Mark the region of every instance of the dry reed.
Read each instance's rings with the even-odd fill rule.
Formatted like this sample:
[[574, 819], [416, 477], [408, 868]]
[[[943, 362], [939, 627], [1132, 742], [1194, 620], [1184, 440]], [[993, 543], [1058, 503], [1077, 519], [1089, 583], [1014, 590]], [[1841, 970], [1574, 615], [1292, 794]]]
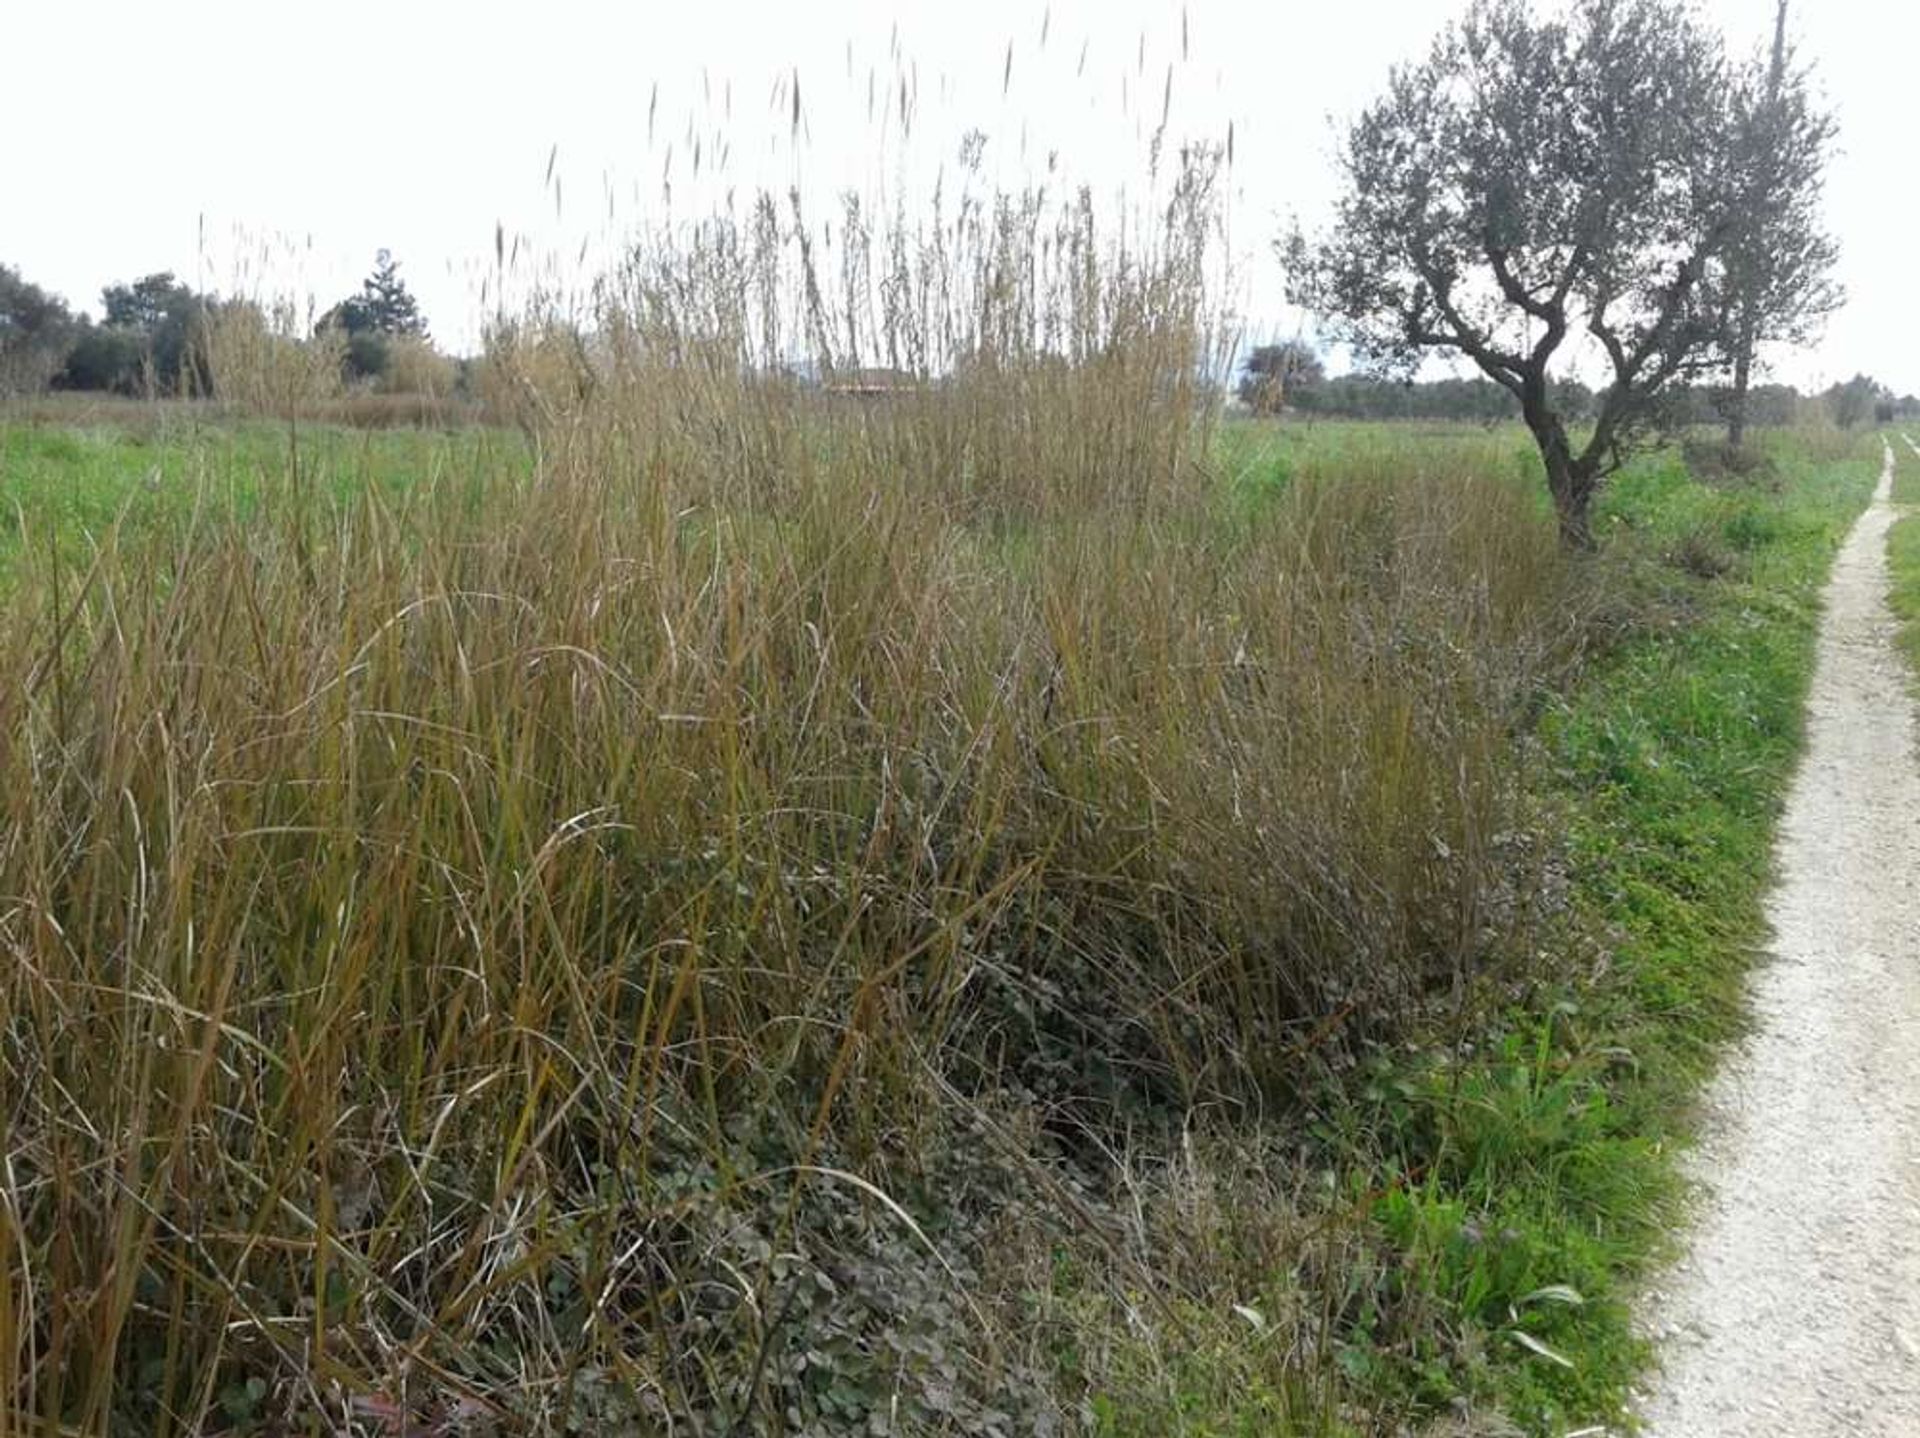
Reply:
[[[505, 1419], [546, 1431], [1029, 1431], [1078, 1413], [1078, 1378], [1017, 1343], [1023, 1293], [993, 1281], [1066, 1231], [1113, 1256], [1102, 1146], [1193, 1110], [1283, 1098], [1321, 1052], [1456, 1001], [1487, 957], [1511, 814], [1513, 731], [1577, 642], [1568, 576], [1535, 496], [1507, 479], [1435, 466], [1305, 475], [1267, 499], [1236, 500], [1214, 473], [1210, 430], [1223, 333], [1205, 281], [1216, 217], [1211, 156], [1191, 154], [1156, 229], [1109, 232], [1082, 197], [965, 199], [921, 226], [842, 213], [834, 250], [790, 200], [645, 244], [582, 312], [542, 309], [496, 327], [482, 391], [538, 440], [532, 484], [461, 477], [227, 515], [212, 494], [158, 539], [103, 538], [85, 572], [32, 569], [0, 624], [0, 1238], [0, 1432], [198, 1431], [212, 1424], [363, 1424], [421, 1433]], [[253, 383], [275, 405], [309, 382], [268, 327], [236, 323], [219, 385]], [[1127, 1286], [1174, 1282], [1122, 1263]]]

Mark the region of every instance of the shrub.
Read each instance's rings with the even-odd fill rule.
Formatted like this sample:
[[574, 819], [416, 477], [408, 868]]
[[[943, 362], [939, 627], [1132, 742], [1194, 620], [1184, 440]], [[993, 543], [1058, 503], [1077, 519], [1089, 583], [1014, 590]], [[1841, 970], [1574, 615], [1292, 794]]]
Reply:
[[457, 386], [458, 370], [456, 362], [439, 353], [427, 339], [402, 336], [386, 341], [386, 361], [377, 381], [380, 392], [393, 395], [415, 395], [432, 398], [447, 398], [453, 395]]
[[81, 327], [63, 368], [54, 380], [56, 388], [131, 394], [141, 389], [146, 357], [146, 345], [141, 335], [134, 331], [110, 326], [87, 324]]
[[1694, 477], [1707, 484], [1776, 485], [1779, 478], [1779, 470], [1771, 455], [1766, 450], [1748, 446], [1734, 446], [1722, 440], [1689, 435], [1682, 441], [1681, 450], [1685, 466]]
[[346, 339], [343, 360], [344, 377], [349, 381], [378, 381], [387, 369], [390, 359], [389, 340], [384, 336], [373, 332], [345, 330]]

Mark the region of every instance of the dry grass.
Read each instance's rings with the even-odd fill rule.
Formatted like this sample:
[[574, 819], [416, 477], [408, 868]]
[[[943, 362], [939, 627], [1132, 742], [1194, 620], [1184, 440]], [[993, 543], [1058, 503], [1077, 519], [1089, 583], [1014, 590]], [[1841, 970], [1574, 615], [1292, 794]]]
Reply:
[[[256, 407], [221, 401], [181, 399], [141, 399], [85, 393], [56, 393], [0, 406], [0, 422], [48, 427], [94, 428], [161, 438], [180, 427], [216, 426], [262, 414]], [[289, 411], [264, 411], [276, 419], [293, 418], [305, 423], [363, 430], [468, 428], [484, 424], [487, 415], [478, 401], [451, 394], [346, 392], [330, 398], [306, 401]]]
[[342, 395], [346, 336], [333, 330], [313, 335], [310, 316], [304, 322], [298, 308], [288, 300], [268, 305], [238, 299], [216, 306], [207, 316], [200, 336], [214, 390], [224, 403], [250, 413], [280, 416], [297, 414]]
[[475, 426], [484, 422], [485, 415], [479, 403], [450, 392], [355, 392], [327, 402], [304, 406], [297, 417], [310, 422], [359, 429], [387, 429], [402, 428], [447, 429]]
[[[496, 1421], [584, 1433], [697, 1421], [701, 1431], [1018, 1431], [1084, 1418], [1084, 1395], [1179, 1383], [1173, 1362], [1138, 1371], [1138, 1344], [1088, 1344], [1126, 1319], [1174, 1356], [1238, 1281], [1219, 1266], [1283, 1245], [1284, 1208], [1259, 1242], [1232, 1239], [1232, 1182], [1170, 1158], [1185, 1116], [1283, 1099], [1325, 1053], [1469, 997], [1511, 893], [1512, 734], [1579, 645], [1578, 585], [1531, 490], [1469, 468], [1360, 461], [1248, 498], [1215, 478], [1204, 380], [1221, 334], [1205, 282], [1214, 213], [1207, 159], [1194, 156], [1161, 228], [1118, 245], [1082, 202], [974, 201], [927, 230], [841, 223], [830, 273], [807, 220], [778, 205], [640, 251], [585, 315], [540, 312], [497, 331], [484, 384], [539, 441], [531, 486], [457, 479], [227, 516], [212, 497], [155, 541], [103, 539], [87, 571], [29, 570], [0, 625], [0, 1152], [0, 1433], [337, 1424], [433, 1433]], [[1259, 1376], [1289, 1405], [1316, 1316], [1277, 1292]], [[832, 396], [783, 371], [797, 351], [828, 375], [887, 364], [918, 382], [877, 402]], [[1183, 1234], [1191, 1262], [1143, 1262]], [[1149, 1157], [1115, 1165], [1129, 1131]]]
[[445, 402], [455, 396], [459, 381], [459, 365], [455, 360], [439, 352], [428, 339], [409, 336], [395, 336], [386, 341], [386, 368], [379, 377], [378, 388], [383, 395], [398, 397], [417, 397], [429, 402]]
[[86, 391], [55, 391], [0, 404], [0, 423], [48, 428], [103, 428], [150, 437], [160, 435], [171, 427], [218, 419], [221, 411], [209, 401], [177, 398], [145, 398]]

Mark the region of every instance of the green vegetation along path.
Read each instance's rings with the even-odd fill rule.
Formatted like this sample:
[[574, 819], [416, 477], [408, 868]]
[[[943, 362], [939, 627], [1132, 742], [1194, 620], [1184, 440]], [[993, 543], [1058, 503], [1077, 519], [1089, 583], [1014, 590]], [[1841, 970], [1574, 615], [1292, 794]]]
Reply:
[[1920, 1434], [1920, 769], [1907, 673], [1895, 648], [1886, 554], [1893, 458], [1890, 449], [1880, 488], [1837, 559], [1829, 588], [1808, 714], [1807, 750], [1789, 797], [1777, 853], [1778, 885], [1768, 907], [1775, 945], [1753, 980], [1754, 1033], [1716, 1081], [1694, 1168], [1706, 1196], [1686, 1256], [1648, 1300], [1648, 1322], [1659, 1346], [1662, 1370], [1640, 1410], [1652, 1438]]

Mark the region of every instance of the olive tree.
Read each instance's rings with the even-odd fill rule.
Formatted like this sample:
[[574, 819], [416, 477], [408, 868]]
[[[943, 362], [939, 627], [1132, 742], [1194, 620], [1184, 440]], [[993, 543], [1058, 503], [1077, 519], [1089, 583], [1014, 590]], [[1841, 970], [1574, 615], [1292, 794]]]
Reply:
[[[1547, 15], [1526, 0], [1475, 0], [1465, 17], [1442, 32], [1425, 61], [1395, 70], [1384, 96], [1359, 116], [1345, 138], [1342, 191], [1333, 227], [1315, 240], [1296, 233], [1285, 245], [1292, 297], [1329, 318], [1336, 334], [1376, 367], [1410, 373], [1434, 352], [1461, 354], [1512, 394], [1540, 450], [1565, 542], [1590, 547], [1592, 500], [1605, 479], [1657, 424], [1663, 390], [1728, 368], [1735, 332], [1729, 265], [1751, 156], [1734, 141], [1737, 80], [1722, 40], [1680, 0], [1576, 0]], [[1599, 368], [1590, 426], [1576, 435], [1555, 392], [1554, 375], [1577, 351]]]
[[1729, 277], [1734, 303], [1732, 382], [1724, 403], [1729, 445], [1741, 446], [1750, 416], [1749, 393], [1761, 345], [1775, 343], [1799, 344], [1809, 341], [1844, 297], [1831, 275], [1839, 251], [1820, 220], [1821, 179], [1837, 133], [1833, 116], [1815, 101], [1806, 69], [1795, 67], [1787, 36], [1787, 2], [1780, 0], [1771, 55], [1748, 67], [1733, 90], [1735, 166], [1741, 192], [1728, 254]]

